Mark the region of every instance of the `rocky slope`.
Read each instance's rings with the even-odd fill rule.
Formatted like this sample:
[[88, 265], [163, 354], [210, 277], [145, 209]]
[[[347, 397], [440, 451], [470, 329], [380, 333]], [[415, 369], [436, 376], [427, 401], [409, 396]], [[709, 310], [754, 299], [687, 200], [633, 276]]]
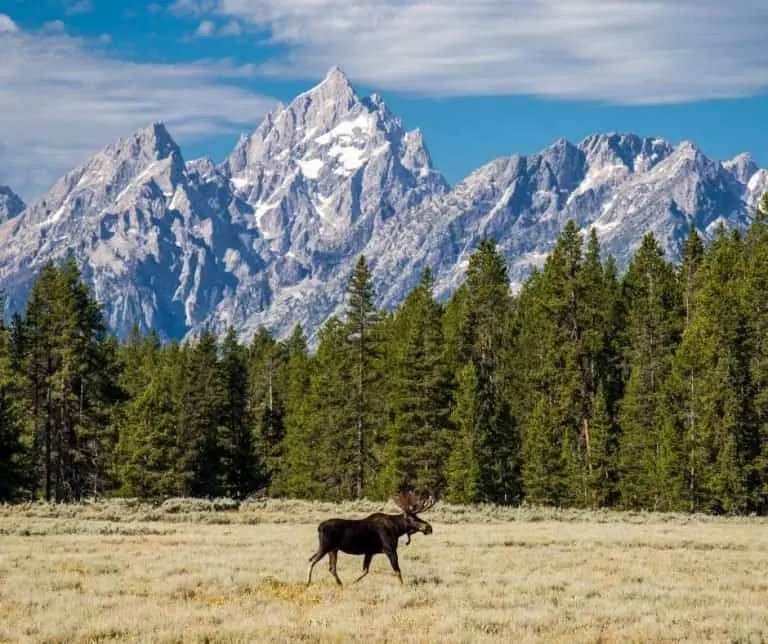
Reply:
[[0, 223], [4, 222], [14, 217], [24, 210], [25, 205], [22, 199], [8, 187], [0, 185]]
[[768, 171], [759, 169], [746, 153], [723, 163], [709, 159], [693, 144], [615, 134], [590, 136], [577, 145], [561, 139], [538, 154], [498, 159], [476, 170], [451, 190], [434, 166], [420, 131], [407, 131], [379, 96], [359, 97], [341, 71], [334, 67], [320, 84], [270, 112], [253, 134], [244, 136], [220, 166], [205, 158], [187, 162], [163, 124], [155, 124], [109, 146], [60, 180], [44, 198], [24, 209], [0, 188], [0, 237], [0, 280], [10, 308], [21, 307], [37, 271], [46, 261], [75, 257], [104, 307], [110, 325], [122, 335], [135, 323], [175, 339], [206, 326], [220, 333], [231, 323], [246, 337], [263, 324], [282, 337], [300, 322], [312, 336], [329, 315], [342, 311], [346, 281], [361, 252], [370, 260], [380, 305], [394, 308], [418, 282], [425, 265], [433, 267], [439, 297], [447, 297], [462, 281], [470, 254], [482, 237], [493, 236], [508, 259], [512, 281], [519, 284], [533, 265], [541, 265], [565, 221], [575, 219], [584, 230], [594, 225], [604, 245], [624, 267], [646, 232], [654, 231], [672, 258], [677, 259], [691, 221], [708, 237], [721, 221], [736, 227], [747, 226], [761, 193], [768, 188]]

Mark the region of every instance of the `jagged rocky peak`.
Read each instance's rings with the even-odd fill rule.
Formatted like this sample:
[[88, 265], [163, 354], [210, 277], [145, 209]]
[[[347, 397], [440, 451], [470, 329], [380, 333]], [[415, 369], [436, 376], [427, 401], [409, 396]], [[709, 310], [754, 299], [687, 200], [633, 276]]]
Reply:
[[709, 160], [698, 145], [692, 141], [688, 140], [683, 140], [673, 150], [672, 156], [682, 159], [685, 159], [699, 165], [710, 162]]
[[242, 136], [225, 164], [229, 174], [235, 178], [246, 179], [254, 174], [254, 167], [265, 161], [272, 162], [276, 160], [289, 161], [287, 154], [280, 160], [279, 153], [304, 148], [315, 138], [327, 133], [353, 111], [362, 107], [363, 103], [350, 84], [347, 77], [339, 67], [333, 67], [321, 82], [309, 90], [300, 94], [287, 106], [279, 103], [269, 112], [253, 134]]
[[738, 181], [745, 184], [759, 171], [759, 168], [752, 158], [751, 154], [745, 152], [738, 155], [730, 160], [723, 162], [723, 167], [736, 177]]
[[127, 181], [138, 179], [145, 175], [163, 182], [161, 187], [165, 193], [172, 191], [172, 185], [180, 181], [185, 168], [185, 164], [181, 151], [163, 123], [156, 122], [109, 146], [95, 159], [96, 163], [103, 162], [108, 170], [115, 170], [114, 179], [121, 189]]
[[541, 186], [542, 189], [558, 189], [564, 191], [570, 191], [577, 186], [583, 175], [585, 164], [585, 157], [583, 151], [565, 138], [560, 138], [546, 149], [539, 155], [542, 165], [542, 171], [551, 178], [544, 176], [545, 180]]
[[65, 215], [97, 214], [119, 202], [132, 199], [135, 192], [150, 184], [155, 192], [167, 196], [173, 194], [175, 188], [183, 179], [185, 168], [181, 151], [162, 123], [154, 123], [109, 145], [72, 171], [57, 181], [49, 193], [26, 211], [25, 217], [29, 223], [56, 223], [66, 219]]
[[155, 122], [150, 125], [141, 129], [126, 137], [121, 138], [116, 142], [106, 147], [102, 153], [106, 156], [140, 158], [150, 158], [154, 160], [162, 159], [174, 155], [182, 156], [179, 148], [162, 122]]
[[585, 232], [594, 226], [606, 251], [612, 253], [622, 269], [647, 231], [655, 233], [671, 260], [677, 260], [691, 221], [704, 233], [723, 216], [732, 227], [746, 227], [761, 192], [768, 187], [768, 171], [758, 170], [746, 154], [726, 162], [712, 161], [688, 141], [675, 146], [665, 140], [615, 132], [590, 136], [575, 144], [563, 139], [534, 154], [497, 159], [476, 170], [451, 190], [433, 165], [421, 131], [408, 131], [379, 95], [360, 97], [340, 68], [332, 68], [321, 82], [285, 105], [276, 105], [251, 134], [243, 135], [228, 160], [218, 166], [203, 157], [185, 164], [178, 147], [162, 123], [155, 123], [111, 144], [60, 180], [47, 196], [0, 228], [0, 282], [14, 306], [20, 307], [41, 264], [73, 253], [105, 309], [110, 326], [124, 334], [134, 320], [170, 339], [207, 327], [223, 332], [230, 323], [245, 337], [263, 325], [282, 338], [300, 321], [311, 338], [330, 315], [343, 309], [347, 279], [362, 253], [370, 260], [379, 305], [397, 307], [420, 281], [425, 264], [433, 268], [438, 296], [448, 297], [462, 282], [468, 259], [480, 239], [493, 236], [507, 260], [511, 279], [519, 286], [533, 266], [543, 264], [566, 220], [574, 219]]
[[474, 171], [454, 187], [453, 193], [467, 194], [476, 198], [480, 198], [488, 191], [495, 191], [502, 190], [516, 179], [519, 173], [524, 172], [528, 159], [519, 155], [514, 155], [509, 157], [500, 157], [489, 162]]
[[306, 113], [312, 111], [323, 114], [331, 121], [341, 118], [359, 103], [360, 99], [351, 85], [349, 79], [339, 66], [334, 66], [328, 72], [323, 80], [317, 85], [308, 91], [301, 94], [290, 105]]
[[710, 159], [697, 144], [689, 140], [685, 140], [674, 147], [673, 152], [658, 166], [658, 174], [669, 179], [675, 177], [675, 183], [687, 183], [691, 184], [703, 180], [713, 180], [728, 183], [729, 175], [720, 162]]
[[610, 132], [606, 134], [597, 134], [586, 137], [578, 146], [585, 153], [587, 164], [591, 170], [622, 165], [632, 172], [647, 172], [670, 155], [674, 148], [669, 142], [661, 138], [641, 137], [635, 134]]
[[143, 173], [162, 174], [163, 170], [167, 170], [178, 176], [184, 170], [184, 163], [181, 151], [163, 123], [157, 122], [141, 129], [126, 137], [121, 138], [98, 153], [82, 167], [87, 172], [95, 173], [95, 178], [102, 183], [105, 178], [113, 181], [116, 188], [121, 189], [132, 180], [137, 178]]
[[[320, 83], [299, 95], [288, 106], [278, 105], [268, 113], [254, 133], [242, 136], [222, 168], [232, 178], [236, 187], [250, 193], [255, 185], [257, 190], [251, 199], [261, 197], [275, 188], [275, 184], [290, 180], [289, 171], [300, 172], [304, 179], [322, 182], [352, 175], [376, 155], [389, 151], [396, 155], [404, 169], [422, 177], [435, 174], [422, 134], [418, 131], [406, 133], [401, 120], [390, 112], [382, 98], [376, 94], [361, 99], [340, 67], [333, 67]], [[442, 179], [435, 186], [442, 191], [444, 183]]]
[[0, 185], [0, 223], [4, 222], [15, 217], [23, 211], [26, 206], [22, 199], [16, 193], [6, 186]]
[[214, 174], [217, 169], [215, 164], [209, 157], [203, 157], [191, 160], [186, 163], [186, 169], [189, 174], [197, 174], [199, 177], [204, 178], [208, 177]]

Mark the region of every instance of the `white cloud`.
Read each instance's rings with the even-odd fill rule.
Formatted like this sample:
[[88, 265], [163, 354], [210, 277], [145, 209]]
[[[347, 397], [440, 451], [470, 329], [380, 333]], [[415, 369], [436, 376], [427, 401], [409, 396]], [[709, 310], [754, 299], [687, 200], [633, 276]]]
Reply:
[[207, 38], [216, 36], [223, 37], [240, 36], [243, 31], [239, 21], [231, 20], [218, 29], [216, 25], [212, 20], [205, 19], [200, 22], [194, 34], [195, 37], [202, 38]]
[[234, 20], [231, 20], [226, 24], [219, 30], [219, 34], [223, 36], [237, 36], [241, 35], [243, 31], [240, 23]]
[[195, 36], [200, 37], [209, 37], [214, 35], [216, 31], [216, 27], [214, 23], [210, 20], [202, 20], [198, 26], [195, 32]]
[[273, 43], [286, 49], [285, 55], [263, 67], [269, 74], [316, 79], [332, 64], [341, 64], [354, 80], [385, 88], [435, 95], [529, 94], [558, 98], [605, 100], [620, 103], [662, 103], [747, 95], [768, 90], [768, 49], [765, 45], [768, 4], [763, 0], [743, 0], [737, 4], [714, 0], [440, 0], [218, 0], [215, 12], [271, 31]]
[[185, 64], [135, 63], [112, 58], [92, 45], [63, 33], [13, 31], [0, 18], [0, 61], [0, 176], [0, 184], [8, 184], [28, 200], [42, 194], [61, 175], [112, 141], [156, 120], [163, 120], [181, 145], [212, 136], [235, 133], [255, 126], [274, 101], [237, 87], [235, 80], [253, 75], [253, 68], [236, 66], [226, 61], [202, 61]]
[[199, 16], [214, 11], [217, 5], [217, 0], [175, 0], [169, 9], [174, 15], [181, 16]]
[[65, 0], [64, 5], [65, 13], [69, 15], [77, 15], [86, 14], [92, 12], [94, 8], [92, 0]]
[[44, 33], [53, 34], [57, 34], [64, 33], [66, 29], [63, 21], [59, 20], [52, 20], [44, 23], [42, 29]]
[[19, 29], [15, 22], [6, 14], [0, 14], [0, 34], [9, 33], [15, 33], [19, 31]]

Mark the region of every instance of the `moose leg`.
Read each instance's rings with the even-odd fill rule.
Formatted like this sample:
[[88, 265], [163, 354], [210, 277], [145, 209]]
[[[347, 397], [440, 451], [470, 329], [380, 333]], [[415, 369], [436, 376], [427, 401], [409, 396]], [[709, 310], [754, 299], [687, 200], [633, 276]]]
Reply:
[[337, 562], [338, 550], [334, 550], [329, 552], [329, 569], [331, 573], [335, 579], [338, 585], [342, 585], [342, 582], [338, 575], [336, 570]]
[[324, 557], [326, 553], [320, 548], [309, 560], [310, 564], [308, 569], [307, 578], [307, 586], [311, 584], [312, 571], [316, 563]]
[[396, 550], [393, 550], [386, 553], [390, 561], [392, 568], [397, 576], [401, 584], [403, 583], [401, 572], [399, 566], [398, 556]]
[[357, 583], [367, 575], [369, 571], [369, 569], [373, 555], [371, 554], [367, 554], [364, 556], [363, 567], [363, 573], [352, 583]]

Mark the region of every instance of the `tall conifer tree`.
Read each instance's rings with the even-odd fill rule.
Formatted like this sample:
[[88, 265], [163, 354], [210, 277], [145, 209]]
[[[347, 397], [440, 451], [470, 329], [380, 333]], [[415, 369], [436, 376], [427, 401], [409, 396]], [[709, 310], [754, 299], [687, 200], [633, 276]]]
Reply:
[[681, 479], [681, 440], [668, 424], [668, 409], [665, 391], [670, 375], [674, 353], [680, 341], [683, 323], [682, 304], [674, 269], [664, 258], [662, 250], [653, 235], [645, 235], [641, 246], [631, 263], [624, 280], [624, 295], [626, 312], [625, 329], [626, 343], [625, 360], [629, 374], [620, 414], [622, 434], [620, 445], [621, 495], [623, 506], [633, 508], [650, 507], [662, 510], [673, 510], [679, 506]]
[[380, 317], [373, 303], [374, 293], [370, 273], [365, 257], [361, 256], [350, 279], [347, 290], [347, 299], [346, 322], [348, 330], [349, 364], [353, 371], [354, 387], [349, 393], [354, 401], [354, 420], [356, 436], [355, 451], [356, 472], [355, 481], [355, 497], [361, 498], [374, 477], [378, 467], [374, 458], [379, 429], [376, 414], [377, 401], [374, 392], [376, 384], [376, 361], [380, 351], [377, 340], [377, 323]]
[[399, 310], [393, 323], [396, 335], [389, 340], [396, 354], [392, 362], [390, 412], [391, 416], [385, 462], [385, 483], [383, 492], [391, 492], [405, 486], [442, 492], [445, 486], [445, 465], [449, 451], [451, 379], [446, 362], [442, 328], [442, 309], [433, 299], [433, 283], [431, 273], [428, 267], [424, 273], [421, 284], [412, 292]]

